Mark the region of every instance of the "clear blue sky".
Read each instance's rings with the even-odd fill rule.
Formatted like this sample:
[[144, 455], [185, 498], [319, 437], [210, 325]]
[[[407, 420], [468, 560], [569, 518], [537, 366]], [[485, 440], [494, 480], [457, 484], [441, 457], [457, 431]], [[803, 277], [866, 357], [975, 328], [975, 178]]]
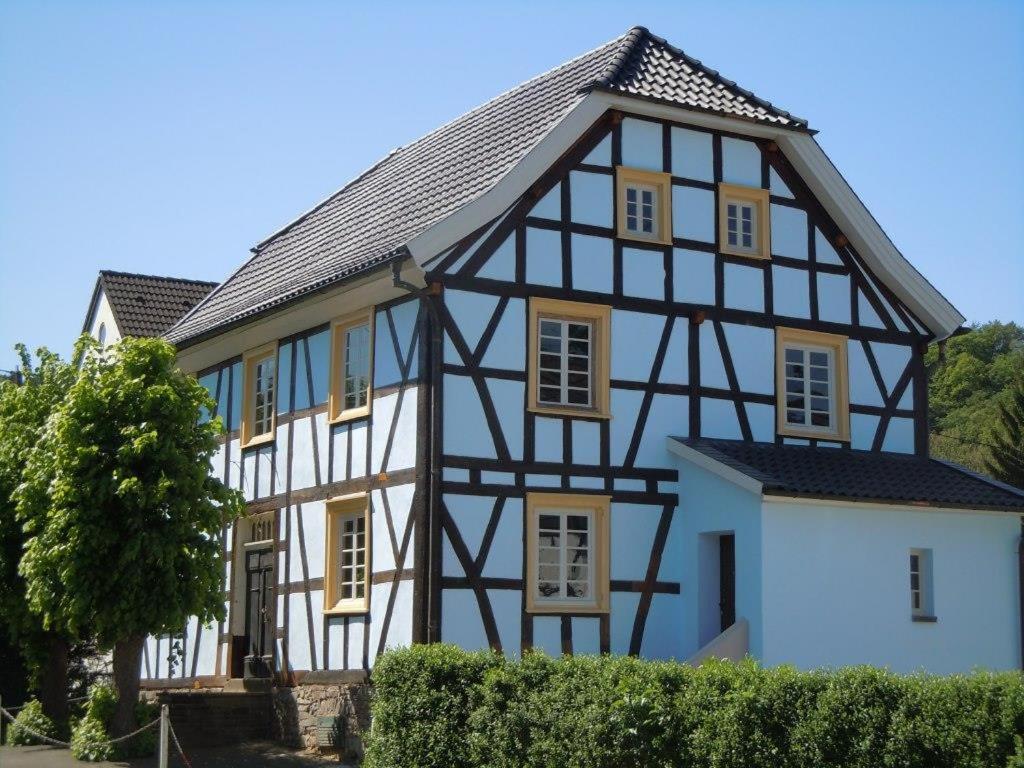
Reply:
[[459, 3], [350, 3], [188, 2], [0, 2], [0, 368], [10, 367], [16, 340], [66, 352], [81, 326], [99, 268], [220, 280], [236, 267], [256, 243], [389, 151], [538, 73], [642, 23], [747, 88], [810, 121], [823, 146], [905, 255], [972, 321], [1024, 319], [1024, 3], [990, 0], [954, 3], [699, 2]]

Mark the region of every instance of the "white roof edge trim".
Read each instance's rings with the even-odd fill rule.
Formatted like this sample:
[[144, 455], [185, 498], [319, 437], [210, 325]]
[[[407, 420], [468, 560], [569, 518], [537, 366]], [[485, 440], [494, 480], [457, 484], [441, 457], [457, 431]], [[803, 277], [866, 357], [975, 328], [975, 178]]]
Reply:
[[786, 495], [782, 493], [765, 494], [762, 499], [763, 505], [780, 505], [821, 506], [863, 509], [867, 507], [884, 508], [888, 511], [901, 511], [928, 514], [955, 514], [1001, 516], [1009, 515], [1021, 516], [1020, 510], [998, 509], [980, 509], [909, 504], [902, 502], [873, 501], [852, 499], [814, 498]]
[[620, 94], [598, 92], [590, 93], [571, 109], [500, 179], [487, 191], [412, 239], [407, 245], [417, 263], [421, 265], [432, 256], [453, 245], [486, 222], [499, 215], [526, 191], [605, 110], [614, 108], [635, 114], [661, 118], [776, 141], [794, 167], [868, 264], [891, 290], [926, 323], [938, 340], [950, 337], [966, 320], [901, 254], [812, 136], [780, 127], [695, 111]]
[[861, 256], [891, 290], [925, 323], [938, 340], [950, 337], [966, 320], [939, 291], [921, 275], [899, 251], [814, 138], [808, 135], [781, 131], [776, 139], [788, 159], [850, 240]]
[[712, 458], [701, 452], [669, 436], [666, 440], [666, 446], [670, 452], [698, 467], [714, 474], [746, 491], [762, 496], [763, 488], [762, 483], [738, 470]]

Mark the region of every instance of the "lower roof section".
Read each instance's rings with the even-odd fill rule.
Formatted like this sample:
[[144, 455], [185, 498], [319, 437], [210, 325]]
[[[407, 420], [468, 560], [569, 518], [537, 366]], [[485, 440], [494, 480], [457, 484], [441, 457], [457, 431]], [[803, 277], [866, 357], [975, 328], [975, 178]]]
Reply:
[[669, 447], [673, 452], [752, 490], [758, 490], [766, 496], [803, 497], [847, 501], [1024, 513], [1024, 491], [980, 475], [954, 464], [919, 455], [741, 441], [671, 437]]

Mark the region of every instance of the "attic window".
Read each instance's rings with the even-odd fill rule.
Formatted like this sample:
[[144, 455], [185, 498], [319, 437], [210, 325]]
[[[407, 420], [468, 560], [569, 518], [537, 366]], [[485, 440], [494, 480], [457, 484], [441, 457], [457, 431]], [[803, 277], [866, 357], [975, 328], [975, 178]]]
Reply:
[[766, 190], [723, 183], [719, 185], [719, 248], [722, 253], [761, 259], [769, 259], [771, 255], [769, 209], [769, 192]]
[[276, 367], [277, 347], [276, 342], [244, 353], [244, 416], [241, 427], [241, 442], [243, 447], [273, 440], [275, 429], [276, 403]]
[[616, 168], [618, 212], [617, 234], [621, 238], [667, 244], [671, 243], [671, 183], [669, 174], [621, 167]]

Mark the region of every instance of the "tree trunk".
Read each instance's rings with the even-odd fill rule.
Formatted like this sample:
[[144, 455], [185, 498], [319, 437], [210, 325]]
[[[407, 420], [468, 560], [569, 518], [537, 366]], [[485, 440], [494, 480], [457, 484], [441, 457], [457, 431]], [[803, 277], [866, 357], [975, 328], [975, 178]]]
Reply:
[[40, 687], [40, 700], [44, 713], [56, 723], [65, 723], [68, 717], [68, 678], [70, 643], [66, 638], [54, 633], [45, 633], [46, 661], [39, 677]]
[[140, 634], [120, 641], [114, 644], [112, 669], [114, 685], [117, 693], [117, 704], [111, 726], [111, 736], [116, 737], [126, 735], [137, 728], [135, 710], [139, 698], [141, 657], [145, 636]]

